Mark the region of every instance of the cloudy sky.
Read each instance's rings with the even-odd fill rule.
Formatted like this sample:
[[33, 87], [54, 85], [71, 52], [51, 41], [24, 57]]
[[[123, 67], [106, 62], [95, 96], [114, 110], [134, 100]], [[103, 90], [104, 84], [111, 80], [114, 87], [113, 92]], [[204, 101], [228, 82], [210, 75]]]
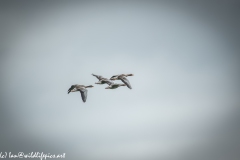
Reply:
[[[234, 2], [221, 3], [183, 2], [121, 2], [81, 2], [69, 1], [65, 2], [49, 1], [0, 1], [0, 72], [1, 76], [0, 107], [0, 152], [26, 153], [33, 152], [41, 152], [55, 154], [66, 153], [67, 160], [204, 160], [238, 160], [240, 156], [239, 150], [240, 146], [240, 110], [239, 39], [240, 35], [239, 10], [240, 3]], [[133, 77], [128, 78], [133, 88], [121, 87], [115, 90], [105, 90], [106, 85], [96, 85], [97, 79], [91, 75], [93, 73], [109, 78], [114, 74], [133, 73]], [[94, 85], [88, 92], [87, 102], [83, 104], [80, 93], [66, 93], [71, 84]]]

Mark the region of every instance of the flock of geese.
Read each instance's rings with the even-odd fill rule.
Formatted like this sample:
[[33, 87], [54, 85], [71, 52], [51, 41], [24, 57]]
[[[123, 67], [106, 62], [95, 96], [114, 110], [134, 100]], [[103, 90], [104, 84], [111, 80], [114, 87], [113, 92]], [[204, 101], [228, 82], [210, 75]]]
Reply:
[[[94, 84], [106, 84], [109, 86], [104, 89], [115, 89], [121, 86], [126, 86], [130, 89], [132, 89], [130, 83], [126, 77], [131, 76], [133, 76], [133, 74], [125, 74], [115, 75], [113, 76], [109, 79], [103, 77], [99, 75], [91, 74], [96, 77], [99, 81]], [[75, 84], [76, 85], [72, 85], [68, 90], [68, 95], [71, 92], [76, 92], [80, 91], [83, 102], [86, 102], [87, 96], [87, 91], [89, 91], [85, 88], [91, 88], [95, 86], [89, 85], [87, 86]], [[120, 80], [125, 84], [119, 84], [112, 82], [116, 80]]]

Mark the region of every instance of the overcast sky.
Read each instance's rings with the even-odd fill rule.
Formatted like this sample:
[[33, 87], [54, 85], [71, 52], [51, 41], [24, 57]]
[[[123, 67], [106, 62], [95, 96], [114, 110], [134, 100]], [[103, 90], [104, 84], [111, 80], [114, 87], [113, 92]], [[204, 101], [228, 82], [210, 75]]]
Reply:
[[[0, 107], [0, 152], [41, 152], [55, 154], [66, 153], [66, 160], [199, 160], [236, 160], [240, 158], [239, 149], [240, 145], [239, 128], [240, 119], [239, 54], [239, 3], [233, 2], [215, 4], [211, 3], [149, 2], [76, 2], [72, 1], [62, 2], [39, 1], [35, 2], [21, 1], [0, 1], [0, 7], [0, 54], [0, 72], [1, 76]], [[128, 78], [133, 88], [121, 87], [115, 90], [105, 90], [106, 85], [96, 85], [97, 79], [91, 75], [93, 73], [109, 78], [113, 75], [131, 73], [135, 75]], [[67, 90], [72, 84], [93, 85], [88, 91], [87, 103], [83, 103], [79, 92], [67, 94]]]

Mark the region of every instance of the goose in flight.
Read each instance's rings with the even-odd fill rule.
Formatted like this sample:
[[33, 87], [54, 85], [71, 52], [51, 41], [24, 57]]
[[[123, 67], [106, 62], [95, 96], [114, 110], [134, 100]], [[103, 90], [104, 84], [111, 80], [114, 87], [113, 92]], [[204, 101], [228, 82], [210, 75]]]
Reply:
[[94, 84], [106, 84], [110, 85], [114, 82], [111, 82], [110, 80], [99, 75], [91, 74], [96, 77], [99, 81]]
[[126, 85], [127, 85], [128, 88], [131, 89], [133, 88], [131, 87], [130, 83], [126, 77], [129, 76], [133, 76], [133, 74], [121, 74], [119, 75], [115, 75], [110, 78], [110, 80], [120, 80]]
[[68, 94], [71, 92], [75, 92], [80, 91], [83, 102], [85, 103], [87, 98], [87, 91], [89, 91], [85, 88], [90, 88], [95, 87], [91, 85], [87, 86], [75, 84], [76, 85], [72, 85], [68, 90]]

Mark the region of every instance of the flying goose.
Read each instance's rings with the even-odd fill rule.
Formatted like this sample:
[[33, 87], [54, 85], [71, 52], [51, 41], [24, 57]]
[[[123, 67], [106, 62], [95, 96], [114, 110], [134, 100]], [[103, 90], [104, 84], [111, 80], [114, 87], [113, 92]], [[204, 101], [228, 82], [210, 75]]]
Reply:
[[87, 98], [87, 91], [89, 91], [85, 88], [90, 88], [95, 87], [91, 85], [87, 86], [75, 84], [76, 85], [73, 85], [69, 88], [68, 93], [69, 94], [71, 92], [75, 92], [80, 91], [83, 102], [85, 103]]
[[118, 75], [115, 75], [110, 78], [110, 80], [120, 80], [125, 84], [126, 84], [129, 89], [132, 89], [131, 85], [130, 84], [130, 83], [126, 77], [129, 76], [133, 76], [133, 74], [122, 74]]
[[98, 78], [99, 81], [94, 84], [106, 84], [110, 85], [114, 82], [111, 82], [110, 80], [99, 75], [91, 74], [94, 76], [97, 78]]

